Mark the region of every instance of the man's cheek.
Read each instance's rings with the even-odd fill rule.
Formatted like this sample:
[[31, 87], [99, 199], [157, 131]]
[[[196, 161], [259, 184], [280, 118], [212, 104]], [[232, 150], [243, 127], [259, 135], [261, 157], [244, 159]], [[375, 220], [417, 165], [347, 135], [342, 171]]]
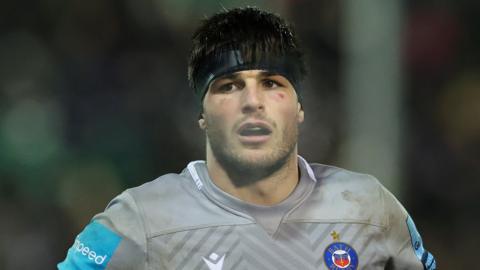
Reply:
[[209, 115], [206, 119], [206, 123], [207, 129], [211, 135], [218, 137], [216, 138], [221, 137], [223, 138], [227, 136], [228, 130], [227, 124], [224, 119], [222, 115]]

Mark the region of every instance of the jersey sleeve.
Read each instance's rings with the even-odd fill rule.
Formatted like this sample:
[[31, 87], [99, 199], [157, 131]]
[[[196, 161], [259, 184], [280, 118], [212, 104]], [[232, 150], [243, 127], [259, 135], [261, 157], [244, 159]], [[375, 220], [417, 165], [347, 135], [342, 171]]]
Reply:
[[420, 235], [412, 219], [404, 208], [400, 203], [390, 192], [383, 188], [385, 208], [387, 219], [387, 227], [385, 235], [387, 248], [391, 255], [387, 269], [394, 270], [406, 269], [404, 270], [436, 270], [436, 262], [432, 254], [425, 249]]
[[73, 245], [68, 251], [65, 260], [57, 265], [59, 270], [100, 270], [145, 269], [146, 257], [146, 235], [143, 222], [138, 208], [132, 196], [126, 191], [111, 201], [104, 212], [97, 215], [91, 221], [75, 239]]

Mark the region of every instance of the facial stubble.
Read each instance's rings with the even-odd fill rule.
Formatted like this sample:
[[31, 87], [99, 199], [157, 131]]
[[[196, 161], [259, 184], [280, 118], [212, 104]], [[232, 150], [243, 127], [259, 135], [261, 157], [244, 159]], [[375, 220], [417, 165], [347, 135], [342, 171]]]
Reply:
[[[257, 158], [253, 159], [238, 149], [232, 148], [228, 138], [227, 132], [218, 125], [215, 117], [205, 115], [206, 131], [207, 139], [213, 154], [220, 165], [224, 169], [235, 186], [239, 187], [246, 186], [261, 180], [273, 174], [282, 168], [293, 155], [296, 148], [298, 137], [298, 124], [295, 119], [290, 119], [284, 129], [280, 130], [281, 134], [279, 142], [272, 146], [272, 150]], [[274, 122], [268, 121], [275, 126]], [[231, 140], [235, 140], [232, 136]]]

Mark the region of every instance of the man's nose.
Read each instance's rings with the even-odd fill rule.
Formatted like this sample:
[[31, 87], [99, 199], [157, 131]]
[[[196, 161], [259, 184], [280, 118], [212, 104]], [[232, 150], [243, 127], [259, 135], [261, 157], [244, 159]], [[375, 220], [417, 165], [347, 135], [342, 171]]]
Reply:
[[261, 88], [257, 84], [253, 83], [247, 83], [244, 88], [242, 92], [242, 100], [243, 98], [242, 111], [244, 113], [251, 113], [264, 110], [264, 94]]

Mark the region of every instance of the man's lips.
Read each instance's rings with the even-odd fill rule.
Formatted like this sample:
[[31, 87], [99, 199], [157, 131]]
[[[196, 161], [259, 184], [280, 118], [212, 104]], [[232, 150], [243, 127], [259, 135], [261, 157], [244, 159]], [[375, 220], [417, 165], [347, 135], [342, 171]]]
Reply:
[[238, 130], [238, 134], [242, 136], [256, 136], [269, 135], [272, 131], [268, 124], [267, 124], [263, 122], [249, 122], [241, 125]]
[[272, 130], [268, 124], [264, 122], [248, 122], [243, 124], [242, 124], [237, 131], [237, 132], [240, 136], [241, 141], [245, 143], [261, 143], [266, 141], [269, 137], [269, 136], [272, 132]]

